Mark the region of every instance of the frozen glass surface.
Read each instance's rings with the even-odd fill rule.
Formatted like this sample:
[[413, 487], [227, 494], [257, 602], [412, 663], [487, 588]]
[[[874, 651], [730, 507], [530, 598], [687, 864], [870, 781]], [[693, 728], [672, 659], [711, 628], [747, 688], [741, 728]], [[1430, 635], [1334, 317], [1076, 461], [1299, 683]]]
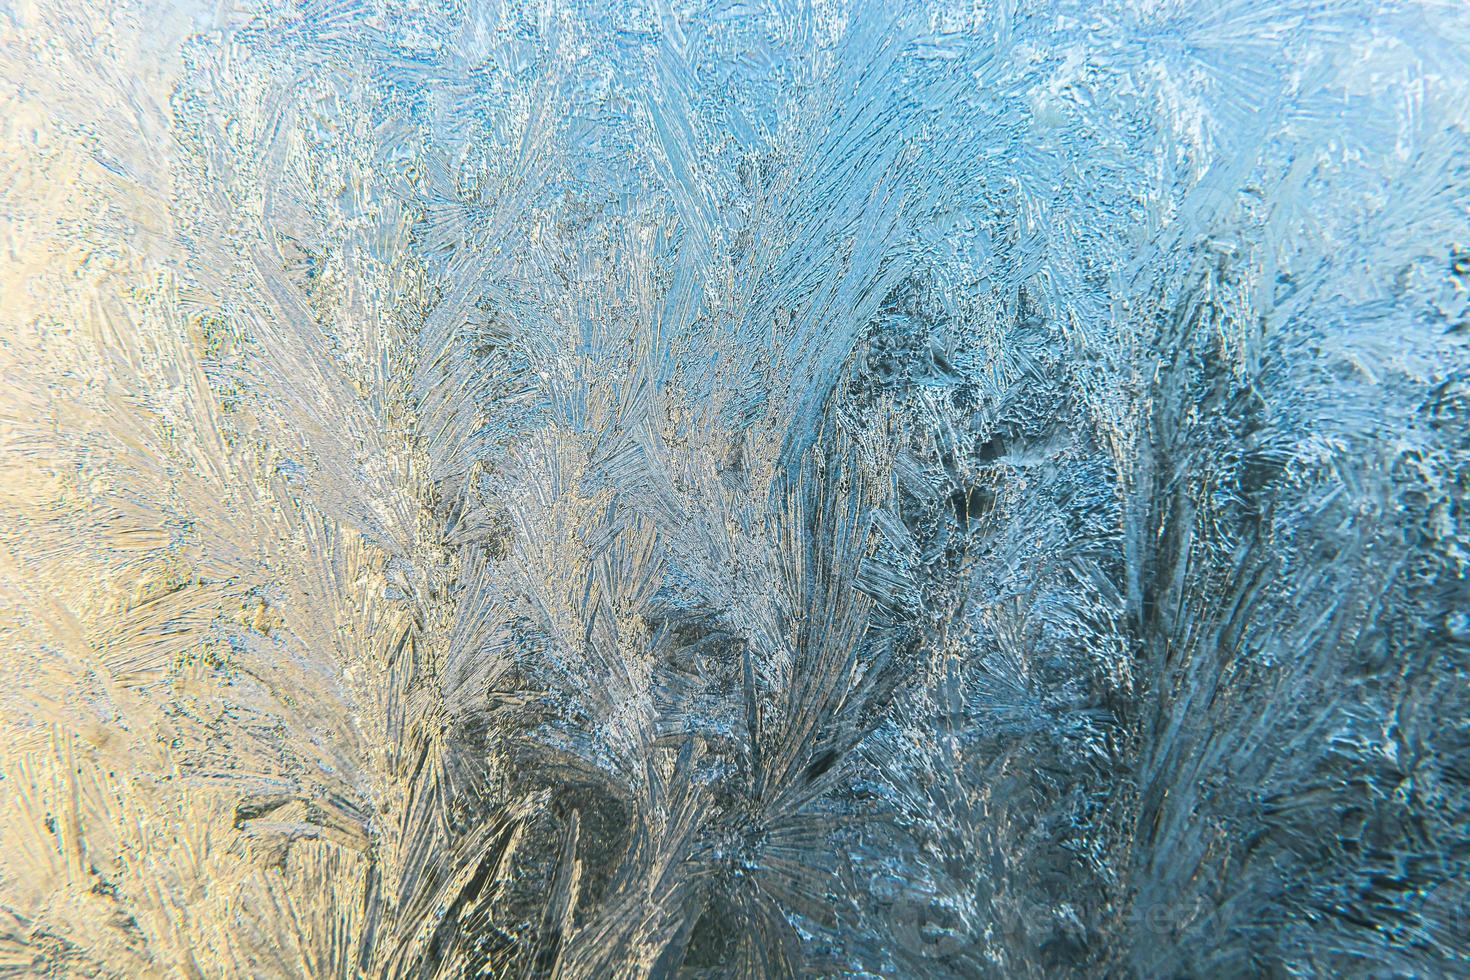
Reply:
[[1470, 7], [1461, 0], [919, 0], [641, 3], [388, 0], [0, 0], [0, 975], [67, 977], [965, 977], [1450, 976], [1470, 970]]

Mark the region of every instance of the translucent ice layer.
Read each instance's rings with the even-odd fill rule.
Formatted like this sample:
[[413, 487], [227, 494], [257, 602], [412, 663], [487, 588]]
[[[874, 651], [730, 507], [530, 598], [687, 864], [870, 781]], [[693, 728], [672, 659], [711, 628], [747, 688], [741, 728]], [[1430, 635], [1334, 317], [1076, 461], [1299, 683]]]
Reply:
[[560, 977], [1452, 975], [1470, 969], [1470, 10], [1462, 0], [1106, 0], [442, 3], [425, 0], [0, 0], [0, 974], [129, 977]]

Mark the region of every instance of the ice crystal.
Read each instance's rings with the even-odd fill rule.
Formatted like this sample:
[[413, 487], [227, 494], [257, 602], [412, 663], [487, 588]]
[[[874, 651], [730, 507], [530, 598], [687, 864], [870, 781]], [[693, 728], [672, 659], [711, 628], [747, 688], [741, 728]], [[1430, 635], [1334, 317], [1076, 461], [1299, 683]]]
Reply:
[[0, 372], [0, 637], [0, 974], [63, 976], [1015, 976], [1451, 975], [1470, 962], [1470, 9], [1456, 0], [838, 0], [500, 3], [493, 0], [6, 0], [0, 4]]

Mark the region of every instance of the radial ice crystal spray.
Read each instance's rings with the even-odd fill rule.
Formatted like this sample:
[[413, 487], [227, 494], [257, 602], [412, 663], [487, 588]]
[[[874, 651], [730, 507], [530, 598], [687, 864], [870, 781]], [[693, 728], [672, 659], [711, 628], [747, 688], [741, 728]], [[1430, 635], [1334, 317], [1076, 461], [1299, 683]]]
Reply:
[[965, 977], [1452, 976], [1470, 970], [1470, 11], [1457, 0], [784, 0], [772, 3], [436, 0], [0, 0], [0, 975], [59, 977]]

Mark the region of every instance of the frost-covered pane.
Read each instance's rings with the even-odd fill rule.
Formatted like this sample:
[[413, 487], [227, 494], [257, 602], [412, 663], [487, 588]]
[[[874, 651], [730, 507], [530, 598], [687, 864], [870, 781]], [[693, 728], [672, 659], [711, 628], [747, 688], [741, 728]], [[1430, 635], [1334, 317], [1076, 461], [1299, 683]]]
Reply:
[[0, 0], [0, 975], [71, 977], [964, 977], [1451, 976], [1470, 966], [1470, 8], [1457, 0], [921, 0], [629, 3], [618, 0]]

